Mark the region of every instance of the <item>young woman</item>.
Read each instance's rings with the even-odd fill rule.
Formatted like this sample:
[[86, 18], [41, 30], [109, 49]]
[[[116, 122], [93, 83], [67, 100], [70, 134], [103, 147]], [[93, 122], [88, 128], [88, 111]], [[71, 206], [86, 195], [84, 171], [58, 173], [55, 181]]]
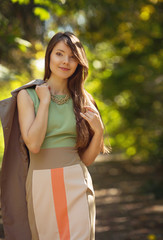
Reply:
[[84, 90], [84, 82], [88, 74], [88, 64], [84, 49], [78, 38], [72, 33], [66, 32], [55, 34], [49, 43], [46, 51], [44, 83], [34, 88], [29, 88], [19, 91], [17, 98], [18, 112], [20, 128], [22, 137], [29, 151], [30, 157], [30, 163], [26, 183], [26, 198], [27, 202], [29, 223], [32, 236], [32, 240], [91, 240], [95, 239], [95, 210], [94, 193], [91, 178], [86, 167], [92, 163], [100, 152], [104, 152], [103, 135], [103, 124], [93, 98]]

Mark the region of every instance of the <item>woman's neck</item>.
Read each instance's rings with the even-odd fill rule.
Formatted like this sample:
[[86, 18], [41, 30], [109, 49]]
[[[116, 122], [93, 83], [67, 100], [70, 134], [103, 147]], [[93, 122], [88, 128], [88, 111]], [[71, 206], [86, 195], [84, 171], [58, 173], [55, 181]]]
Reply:
[[51, 93], [54, 95], [61, 95], [68, 94], [69, 92], [67, 87], [67, 83], [68, 79], [55, 79], [51, 77], [47, 80], [47, 82], [50, 88]]

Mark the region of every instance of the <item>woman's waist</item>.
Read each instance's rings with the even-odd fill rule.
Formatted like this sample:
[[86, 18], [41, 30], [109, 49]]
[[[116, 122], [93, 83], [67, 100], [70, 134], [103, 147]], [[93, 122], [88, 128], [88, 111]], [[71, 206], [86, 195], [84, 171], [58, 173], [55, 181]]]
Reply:
[[35, 169], [43, 169], [58, 168], [62, 167], [69, 166], [80, 163], [81, 161], [77, 150], [73, 147], [57, 147], [55, 148], [50, 148], [42, 149], [36, 154], [30, 152], [30, 168]]
[[43, 144], [42, 143], [41, 149], [52, 148], [54, 148], [55, 145], [55, 148], [64, 147], [72, 147], [74, 148], [76, 144], [76, 136], [74, 135], [67, 135], [59, 134], [61, 135], [56, 135], [52, 136], [50, 135], [45, 137]]

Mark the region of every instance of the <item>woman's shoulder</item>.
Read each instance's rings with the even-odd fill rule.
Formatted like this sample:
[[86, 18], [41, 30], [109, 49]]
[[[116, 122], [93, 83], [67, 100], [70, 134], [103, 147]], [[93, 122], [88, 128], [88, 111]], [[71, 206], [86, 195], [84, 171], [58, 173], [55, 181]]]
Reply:
[[35, 87], [30, 87], [25, 89], [24, 90], [30, 95], [36, 95]]
[[29, 95], [27, 91], [27, 89], [23, 89], [19, 91], [17, 95], [17, 100], [18, 104], [20, 102], [32, 101], [32, 100]]
[[18, 93], [18, 97], [26, 97], [30, 95], [31, 96], [32, 95], [34, 95], [32, 96], [37, 95], [35, 91], [35, 88], [24, 88], [26, 89], [21, 89]]
[[21, 102], [34, 104], [34, 105], [38, 105], [39, 103], [39, 99], [35, 90], [36, 85], [40, 85], [44, 83], [44, 81], [39, 79], [34, 79], [36, 80], [33, 80], [22, 86], [18, 88], [13, 91], [12, 92], [13, 97], [14, 95], [17, 96], [17, 100], [18, 104], [21, 104]]
[[29, 96], [32, 100], [34, 104], [34, 105], [38, 105], [39, 103], [39, 99], [37, 94], [35, 90], [35, 87], [29, 87], [31, 88], [26, 88], [25, 90]]

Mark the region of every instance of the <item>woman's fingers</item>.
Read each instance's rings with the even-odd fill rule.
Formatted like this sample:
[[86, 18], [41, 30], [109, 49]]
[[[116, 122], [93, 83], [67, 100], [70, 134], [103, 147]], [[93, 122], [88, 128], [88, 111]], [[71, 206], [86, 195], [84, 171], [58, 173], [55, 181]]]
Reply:
[[90, 118], [94, 116], [96, 114], [90, 111], [88, 111], [84, 113], [86, 116]]
[[80, 113], [80, 114], [89, 124], [91, 128], [94, 132], [95, 133], [100, 133], [100, 134], [102, 133], [104, 128], [103, 125], [102, 121], [101, 120], [100, 115], [95, 112], [88, 110], [88, 111], [84, 113]]
[[89, 111], [88, 111], [84, 113], [80, 113], [82, 117], [88, 121], [88, 122], [92, 121], [95, 117], [99, 117], [98, 116], [96, 113]]
[[51, 99], [50, 91], [49, 87], [47, 83], [44, 83], [44, 84], [37, 86], [36, 86], [35, 90], [39, 99], [41, 100], [39, 101], [43, 101], [49, 103], [50, 103]]
[[86, 105], [88, 106], [84, 106], [85, 109], [95, 113], [98, 114], [98, 111], [95, 106], [90, 106]]
[[85, 120], [89, 121], [90, 120], [88, 116], [86, 114], [80, 113], [80, 114]]
[[85, 112], [87, 113], [80, 113], [82, 117], [86, 119], [88, 121], [92, 121], [90, 120], [94, 117], [90, 114], [92, 113]]

